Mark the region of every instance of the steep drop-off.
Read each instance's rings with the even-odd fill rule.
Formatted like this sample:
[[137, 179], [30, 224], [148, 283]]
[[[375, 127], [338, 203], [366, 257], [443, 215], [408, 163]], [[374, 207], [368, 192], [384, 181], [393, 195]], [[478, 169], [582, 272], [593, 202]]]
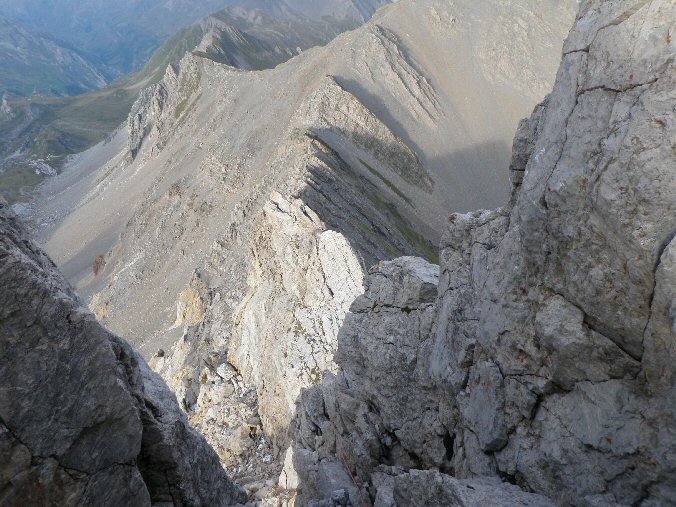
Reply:
[[190, 427], [174, 396], [161, 379], [129, 345], [100, 326], [47, 256], [30, 239], [4, 200], [0, 200], [0, 385], [0, 502], [6, 506], [44, 505], [117, 506], [147, 506], [168, 502], [176, 506], [226, 506], [245, 501], [246, 495], [225, 476], [215, 453], [201, 436]]
[[[192, 54], [138, 101], [130, 118], [127, 147], [106, 166], [48, 200], [35, 217], [48, 250], [104, 323], [139, 346], [175, 391], [194, 424], [203, 431], [235, 478], [256, 484], [276, 479], [300, 391], [323, 380], [325, 369], [336, 370], [332, 356], [349, 301], [361, 292], [363, 274], [375, 263], [403, 255], [424, 255], [429, 261], [438, 261], [437, 243], [449, 210], [500, 205], [509, 197], [509, 146], [518, 123], [551, 87], [564, 36], [573, 16], [575, 2], [514, 2], [455, 3], [440, 0], [404, 1], [384, 8], [364, 27], [338, 37], [326, 47], [311, 49], [270, 71], [245, 73]], [[335, 243], [348, 275], [327, 275], [327, 240], [305, 238], [304, 228]], [[271, 206], [291, 207], [292, 224]], [[276, 348], [275, 337], [293, 338], [293, 345]], [[276, 231], [280, 234], [257, 245], [250, 242]], [[273, 190], [288, 198], [269, 200]], [[262, 424], [267, 441], [258, 441]], [[248, 347], [257, 336], [263, 344]]]
[[338, 373], [302, 395], [293, 446], [286, 467], [307, 498], [326, 496], [326, 474], [335, 479], [333, 489], [346, 488], [358, 499], [357, 484], [370, 484], [360, 495], [369, 495], [380, 506], [443, 502], [457, 494], [451, 478], [495, 477], [544, 495], [563, 505], [603, 506], [618, 505], [669, 506], [676, 497], [676, 446], [674, 353], [676, 342], [676, 260], [673, 235], [676, 230], [676, 70], [672, 20], [676, 19], [676, 4], [668, 1], [585, 2], [564, 48], [564, 56], [553, 92], [520, 127], [515, 143], [512, 170], [515, 189], [509, 207], [452, 216], [443, 241], [437, 296], [432, 266], [402, 258], [382, 265], [367, 280], [367, 293], [353, 303], [338, 337]]
[[[344, 233], [366, 262], [420, 252], [433, 259], [447, 209], [502, 204], [508, 197], [508, 182], [500, 168], [509, 165], [509, 145], [518, 121], [544, 96], [552, 81], [561, 43], [576, 2], [547, 4], [547, 17], [538, 4], [524, 0], [509, 6], [499, 2], [482, 5], [428, 1], [402, 2], [384, 8], [369, 25], [339, 37], [326, 47], [310, 50], [273, 70], [253, 73], [238, 71], [192, 55], [138, 102], [130, 119], [129, 156], [122, 155], [92, 176], [86, 194], [65, 190], [39, 210], [36, 219], [48, 251], [87, 298], [95, 297], [93, 307], [114, 330], [131, 337], [166, 337], [145, 344], [148, 353], [171, 342], [176, 301], [196, 270], [211, 270], [211, 288], [227, 287], [236, 301], [244, 282], [242, 259], [252, 221], [273, 190], [302, 198], [328, 226]], [[108, 256], [105, 271], [93, 278], [90, 265], [98, 255]], [[501, 32], [508, 20], [519, 28], [507, 37]]]
[[[439, 265], [411, 255], [384, 262], [380, 255], [412, 252], [424, 245], [396, 220], [421, 220], [426, 215], [404, 215], [405, 204], [419, 210], [436, 193], [440, 179], [401, 128], [369, 107], [339, 74], [319, 77], [285, 117], [290, 126], [267, 153], [270, 163], [261, 179], [252, 181], [258, 144], [244, 151], [237, 171], [217, 157], [214, 138], [202, 137], [177, 162], [173, 144], [188, 132], [217, 130], [225, 117], [243, 137], [224, 141], [242, 149], [251, 138], [241, 118], [257, 112], [241, 91], [235, 95], [243, 112], [228, 110], [229, 98], [204, 102], [205, 85], [234, 78], [219, 67], [191, 57], [141, 101], [131, 119], [128, 148], [105, 170], [82, 206], [56, 230], [67, 231], [98, 201], [123, 201], [114, 209], [125, 219], [124, 206], [141, 203], [113, 250], [95, 257], [82, 287], [102, 288], [93, 304], [114, 323], [125, 291], [162, 299], [152, 276], [166, 276], [193, 267], [166, 317], [179, 338], [172, 348], [157, 353], [152, 362], [178, 394], [178, 401], [248, 491], [271, 505], [473, 506], [669, 506], [676, 497], [676, 449], [674, 352], [676, 343], [676, 260], [674, 245], [676, 190], [676, 45], [672, 39], [676, 5], [670, 0], [584, 1], [567, 41], [553, 92], [518, 126], [511, 159], [511, 200], [501, 209], [445, 214]], [[371, 62], [378, 62], [378, 48], [404, 47], [383, 20], [418, 3], [401, 2], [360, 31], [381, 41], [369, 48]], [[445, 104], [432, 80], [418, 82], [417, 113], [434, 115]], [[40, 267], [59, 277], [8, 219], [9, 252], [28, 248]], [[294, 62], [246, 82], [263, 88], [278, 72], [297, 70]], [[13, 299], [7, 300], [9, 336], [22, 326], [12, 320]], [[140, 186], [141, 200], [116, 170]], [[226, 186], [234, 208], [217, 198]], [[284, 108], [274, 101], [259, 106], [278, 113]], [[205, 241], [215, 242], [207, 257], [199, 257]], [[210, 161], [191, 169], [207, 149]], [[449, 3], [429, 1], [436, 13]], [[172, 249], [181, 249], [180, 260], [172, 260]], [[201, 131], [197, 118], [211, 118]], [[276, 123], [258, 126], [275, 133]], [[99, 233], [97, 246], [111, 240]]]

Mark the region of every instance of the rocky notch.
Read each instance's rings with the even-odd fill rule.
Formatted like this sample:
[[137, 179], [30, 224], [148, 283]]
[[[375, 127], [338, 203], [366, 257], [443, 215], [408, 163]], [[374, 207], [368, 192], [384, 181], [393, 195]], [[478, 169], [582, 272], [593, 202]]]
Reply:
[[[568, 39], [554, 91], [517, 133], [512, 169], [515, 191], [509, 208], [452, 215], [442, 248], [437, 302], [418, 293], [425, 277], [415, 273], [416, 283], [407, 281], [414, 272], [400, 259], [369, 276], [367, 292], [353, 306], [340, 333], [337, 360], [342, 372], [302, 396], [293, 459], [303, 494], [323, 498], [326, 475], [335, 478], [333, 487], [387, 501], [380, 505], [404, 505], [414, 490], [427, 495], [434, 483], [451, 499], [454, 488], [442, 472], [461, 478], [495, 477], [570, 505], [671, 505], [676, 497], [674, 373], [676, 260], [674, 246], [676, 187], [676, 86], [675, 49], [669, 20], [676, 19], [676, 5], [668, 1], [651, 1], [585, 2]], [[417, 398], [419, 404], [390, 403], [392, 373], [409, 371], [394, 399]], [[421, 329], [420, 304], [432, 305], [432, 323]], [[410, 299], [416, 302], [405, 311], [396, 301]], [[383, 475], [383, 464], [399, 466]], [[416, 468], [442, 470], [422, 474]], [[387, 304], [375, 304], [385, 293]], [[355, 485], [370, 485], [360, 493]]]
[[0, 379], [0, 503], [10, 506], [37, 505], [148, 505], [166, 502], [186, 506], [224, 506], [246, 501], [246, 495], [226, 477], [215, 453], [201, 436], [190, 427], [174, 396], [161, 379], [127, 343], [106, 331], [86, 309], [48, 257], [30, 240], [5, 201], [0, 201], [0, 343], [2, 365]]

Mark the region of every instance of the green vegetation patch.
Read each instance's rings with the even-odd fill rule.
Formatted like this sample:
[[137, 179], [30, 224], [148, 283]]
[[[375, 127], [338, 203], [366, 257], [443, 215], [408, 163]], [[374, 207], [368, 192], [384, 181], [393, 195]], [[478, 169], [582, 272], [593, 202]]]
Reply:
[[377, 177], [391, 190], [405, 201], [413, 208], [415, 209], [415, 206], [411, 199], [407, 196], [395, 185], [389, 179], [384, 176], [378, 171], [360, 158], [359, 159], [360, 163], [370, 171], [373, 175]]
[[19, 164], [12, 164], [7, 167], [5, 171], [0, 174], [0, 194], [11, 204], [27, 201], [28, 199], [26, 192], [33, 188], [42, 181], [42, 176], [36, 174], [33, 168], [27, 165]]

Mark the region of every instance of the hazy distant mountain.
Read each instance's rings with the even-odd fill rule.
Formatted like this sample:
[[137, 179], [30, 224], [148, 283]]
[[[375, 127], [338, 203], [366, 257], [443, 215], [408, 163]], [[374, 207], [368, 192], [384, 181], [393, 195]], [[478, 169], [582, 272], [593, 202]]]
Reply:
[[[203, 20], [199, 26], [202, 33], [202, 41], [195, 50], [197, 54], [228, 65], [247, 70], [259, 70], [276, 66], [303, 51], [312, 47], [326, 44], [342, 32], [356, 28], [362, 24], [364, 18], [357, 9], [353, 12], [342, 8], [342, 0], [331, 2], [323, 2], [323, 9], [305, 11], [292, 0], [249, 0], [235, 6], [227, 7]], [[327, 8], [335, 3], [337, 7], [333, 12]], [[320, 16], [319, 12], [331, 13]]]
[[[263, 53], [287, 45], [283, 39], [290, 35], [299, 38], [299, 47], [328, 42], [326, 27], [345, 21], [345, 29], [354, 28], [370, 18], [377, 8], [390, 0], [179, 0], [118, 0], [114, 1], [92, 0], [0, 0], [0, 17], [7, 19], [0, 24], [0, 95], [6, 91], [26, 96], [34, 91], [59, 95], [73, 95], [103, 86], [112, 79], [142, 68], [156, 49], [175, 32], [226, 6], [239, 6], [230, 15], [243, 21], [269, 26], [270, 20], [287, 21], [292, 18], [321, 23], [320, 27], [276, 25], [278, 38], [273, 38], [271, 48], [266, 40], [241, 41], [256, 53]], [[224, 37], [225, 53], [234, 46]], [[261, 21], [260, 13], [265, 13], [269, 18]]]
[[37, 29], [63, 41], [87, 55], [102, 69], [119, 76], [142, 67], [156, 48], [165, 40], [178, 30], [227, 5], [233, 4], [236, 0], [23, 0], [0, 0], [0, 14], [12, 22]]
[[269, 10], [287, 7], [302, 13], [304, 17], [319, 20], [327, 16], [337, 19], [351, 19], [360, 24], [369, 18], [378, 7], [391, 1], [387, 0], [331, 0], [327, 1], [307, 0], [123, 0], [0, 0], [0, 15], [15, 23], [35, 28], [63, 41], [89, 56], [97, 65], [100, 70], [119, 76], [141, 68], [152, 54], [166, 39], [177, 31], [226, 6], [244, 4], [246, 9], [260, 8]]
[[0, 94], [7, 92], [17, 95], [43, 94], [58, 95], [76, 95], [102, 87], [107, 84], [107, 76], [99, 71], [84, 55], [32, 30], [28, 30], [5, 19], [0, 16]]
[[394, 3], [390, 0], [339, 0], [327, 1], [305, 0], [285, 0], [285, 3], [290, 7], [302, 13], [309, 18], [314, 19], [321, 19], [325, 17], [333, 17], [339, 19], [351, 19], [362, 23], [370, 19], [377, 9], [382, 6], [389, 3]]
[[[11, 201], [17, 200], [25, 189], [29, 189], [42, 179], [42, 174], [51, 174], [59, 170], [68, 156], [82, 151], [106, 138], [127, 117], [130, 108], [142, 89], [159, 81], [169, 64], [176, 63], [188, 52], [244, 70], [260, 70], [274, 67], [310, 47], [326, 44], [341, 32], [355, 28], [372, 15], [378, 7], [390, 0], [330, 0], [319, 2], [300, 0], [220, 0], [221, 4], [234, 3], [190, 26], [179, 30], [160, 47], [141, 71], [120, 79], [103, 89], [77, 97], [7, 97], [3, 100], [2, 78], [0, 78], [0, 99], [3, 103], [0, 113], [0, 192]], [[19, 5], [0, 0], [0, 9], [12, 10], [20, 19], [45, 1], [29, 0]], [[152, 1], [148, 0], [135, 7], [139, 12], [166, 12], [170, 7], [175, 15], [190, 1], [176, 0], [152, 11], [147, 10]], [[121, 12], [124, 6], [130, 10], [134, 3], [126, 0], [115, 6], [100, 5], [101, 12]], [[79, 6], [85, 14], [93, 12], [92, 1]], [[34, 23], [48, 24], [39, 17]], [[57, 4], [70, 4], [64, 0], [56, 0]]]

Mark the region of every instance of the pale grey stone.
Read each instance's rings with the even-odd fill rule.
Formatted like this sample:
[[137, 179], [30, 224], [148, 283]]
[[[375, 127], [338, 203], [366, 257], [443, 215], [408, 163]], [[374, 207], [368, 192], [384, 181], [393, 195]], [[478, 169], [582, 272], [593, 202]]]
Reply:
[[503, 483], [498, 479], [479, 478], [468, 480], [458, 480], [450, 476], [434, 471], [411, 470], [405, 473], [394, 468], [382, 467], [374, 476], [374, 485], [377, 490], [374, 507], [396, 507], [411, 506], [444, 507], [483, 507], [488, 505], [498, 507], [554, 507], [556, 503], [543, 496], [525, 492], [516, 486]]
[[[438, 298], [431, 308], [431, 327], [418, 328], [420, 306], [408, 314], [398, 311], [415, 305], [389, 305], [405, 287], [404, 276], [393, 276], [390, 286], [379, 269], [368, 276], [366, 295], [355, 302], [341, 334], [348, 341], [336, 356], [343, 372], [321, 388], [322, 396], [304, 397], [301, 405], [313, 399], [317, 424], [300, 420], [298, 446], [310, 448], [325, 459], [351, 439], [345, 462], [364, 480], [380, 486], [374, 494], [380, 505], [455, 505], [438, 472], [412, 472], [417, 468], [437, 467], [460, 478], [493, 475], [567, 505], [671, 505], [676, 491], [676, 433], [674, 373], [676, 286], [673, 239], [676, 228], [676, 108], [676, 49], [672, 36], [676, 4], [667, 0], [585, 1], [568, 41], [553, 92], [517, 132], [512, 163], [514, 194], [507, 208], [451, 215], [449, 228], [442, 242]], [[419, 421], [419, 435], [428, 435], [424, 454], [416, 454], [416, 441], [400, 437], [407, 421]], [[407, 418], [414, 408], [401, 400], [412, 388], [417, 395], [418, 417]], [[405, 470], [382, 477], [375, 471], [381, 463], [396, 464]], [[430, 445], [448, 453], [443, 461], [429, 449]], [[439, 474], [416, 482], [411, 478], [417, 474]], [[420, 331], [430, 329], [432, 344]], [[399, 382], [398, 390], [390, 388], [390, 381]], [[503, 500], [497, 493], [490, 505]], [[410, 367], [424, 363], [426, 371]], [[396, 343], [396, 354], [386, 347]]]

